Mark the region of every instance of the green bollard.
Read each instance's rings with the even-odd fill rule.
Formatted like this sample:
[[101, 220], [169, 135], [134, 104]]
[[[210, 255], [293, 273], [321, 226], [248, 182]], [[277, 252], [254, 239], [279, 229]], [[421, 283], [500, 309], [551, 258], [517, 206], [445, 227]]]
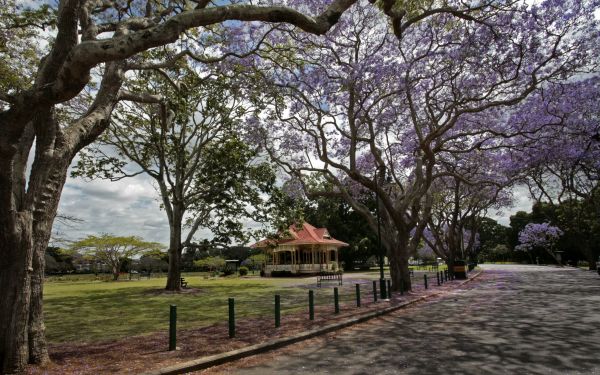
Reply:
[[280, 316], [281, 312], [280, 305], [280, 295], [275, 295], [275, 327], [280, 327]]
[[439, 286], [441, 285], [440, 280], [440, 276], [439, 272], [436, 272], [437, 284]]
[[375, 281], [373, 281], [373, 298], [374, 302], [377, 302], [377, 282]]
[[356, 284], [356, 305], [357, 307], [361, 307], [361, 303], [360, 288], [360, 284]]
[[424, 278], [424, 285], [425, 289], [428, 289], [428, 283], [427, 276], [425, 273]]
[[175, 305], [170, 305], [170, 313], [169, 334], [169, 351], [177, 350], [176, 349], [176, 330], [177, 310], [177, 306]]
[[402, 297], [404, 294], [404, 282], [401, 278], [400, 283], [400, 293]]
[[235, 337], [235, 321], [234, 302], [234, 298], [229, 298], [228, 300], [229, 314], [229, 322], [228, 320], [229, 326], [229, 338], [231, 338]]
[[314, 293], [311, 289], [309, 292], [309, 318], [310, 320], [314, 320]]
[[387, 282], [387, 295], [388, 299], [391, 299], [392, 297], [391, 280], [388, 279]]
[[337, 287], [334, 287], [334, 300], [335, 314], [337, 314], [340, 312], [339, 305], [339, 292]]

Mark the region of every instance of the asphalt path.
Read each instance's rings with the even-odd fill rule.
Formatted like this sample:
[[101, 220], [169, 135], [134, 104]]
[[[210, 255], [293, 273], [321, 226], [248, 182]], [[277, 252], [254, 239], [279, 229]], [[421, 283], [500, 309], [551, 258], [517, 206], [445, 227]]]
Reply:
[[563, 269], [543, 266], [483, 265], [485, 271], [478, 280], [450, 293], [406, 310], [402, 310], [373, 321], [341, 331], [335, 336], [312, 345], [301, 345], [287, 349], [280, 355], [276, 354], [263, 361], [253, 361], [251, 367], [233, 369], [237, 374], [508, 374], [600, 374], [600, 278], [597, 273], [570, 268]]

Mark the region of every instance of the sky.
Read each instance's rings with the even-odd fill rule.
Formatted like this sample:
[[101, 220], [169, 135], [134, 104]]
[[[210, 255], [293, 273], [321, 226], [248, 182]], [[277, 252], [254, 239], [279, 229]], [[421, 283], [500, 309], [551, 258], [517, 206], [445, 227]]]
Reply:
[[[155, 189], [151, 178], [144, 175], [137, 176], [114, 182], [103, 180], [87, 181], [81, 178], [68, 178], [64, 188], [59, 207], [59, 214], [73, 216], [84, 221], [78, 224], [66, 225], [56, 222], [53, 230], [55, 241], [50, 243], [60, 246], [55, 239], [62, 238], [76, 240], [89, 235], [95, 235], [103, 233], [126, 236], [136, 235], [148, 241], [160, 242], [167, 245], [169, 238], [169, 229], [168, 222], [165, 212], [160, 209], [159, 195]], [[508, 225], [510, 215], [520, 210], [530, 211], [532, 204], [524, 188], [517, 188], [513, 191], [514, 205], [499, 212], [492, 210], [487, 215], [503, 224]], [[211, 238], [210, 232], [201, 230], [196, 234], [196, 239]], [[248, 227], [254, 226], [252, 222], [247, 222]]]

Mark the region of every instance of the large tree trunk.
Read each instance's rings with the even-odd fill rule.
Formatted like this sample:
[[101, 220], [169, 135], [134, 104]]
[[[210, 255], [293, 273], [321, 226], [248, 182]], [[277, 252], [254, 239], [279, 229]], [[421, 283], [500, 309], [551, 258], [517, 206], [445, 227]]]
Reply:
[[0, 261], [0, 373], [9, 374], [22, 372], [28, 360], [28, 346], [27, 331], [31, 292], [31, 280], [33, 249], [32, 238], [32, 229], [33, 217], [30, 212], [25, 212], [0, 213], [0, 251], [2, 255]]
[[391, 240], [388, 238], [387, 242], [391, 247], [388, 253], [390, 264], [390, 274], [392, 291], [400, 291], [402, 285], [404, 289], [403, 291], [408, 291], [412, 290], [412, 281], [410, 277], [409, 266], [408, 261], [409, 255], [408, 236], [406, 235], [398, 234], [395, 239]]
[[[2, 192], [2, 197], [11, 196], [11, 204], [0, 204], [0, 250], [3, 255], [0, 259], [0, 337], [0, 358], [1, 370], [6, 373], [21, 372], [27, 362], [41, 364], [49, 361], [46, 344], [43, 320], [43, 299], [44, 255], [48, 244], [61, 193], [66, 179], [66, 174], [72, 155], [64, 149], [53, 149], [56, 145], [52, 134], [57, 128], [51, 112], [41, 113], [37, 113], [47, 126], [37, 132], [36, 154], [25, 191], [24, 176], [26, 158], [22, 158], [18, 155], [12, 159], [18, 167], [11, 171], [12, 178], [7, 179]], [[25, 141], [19, 144], [23, 151], [32, 146]], [[7, 207], [9, 212], [5, 213]]]
[[41, 167], [48, 173], [38, 195], [45, 199], [39, 199], [40, 203], [35, 212], [33, 232], [34, 245], [33, 260], [33, 271], [31, 281], [31, 302], [29, 320], [29, 363], [43, 365], [50, 361], [48, 353], [45, 335], [45, 327], [43, 317], [43, 288], [45, 264], [45, 253], [50, 239], [52, 227], [57, 211], [61, 193], [66, 181], [66, 176], [71, 158], [66, 154], [62, 159], [56, 162], [53, 169], [49, 164]]
[[182, 243], [181, 239], [182, 233], [183, 208], [173, 204], [173, 213], [170, 222], [169, 258], [169, 263], [167, 284], [165, 289], [171, 291], [179, 291], [181, 288], [181, 265]]
[[43, 365], [50, 361], [45, 337], [45, 327], [43, 317], [43, 288], [45, 264], [45, 252], [46, 248], [43, 244], [48, 242], [46, 241], [35, 242], [33, 256], [33, 272], [31, 276], [31, 295], [28, 334], [29, 352], [29, 363]]

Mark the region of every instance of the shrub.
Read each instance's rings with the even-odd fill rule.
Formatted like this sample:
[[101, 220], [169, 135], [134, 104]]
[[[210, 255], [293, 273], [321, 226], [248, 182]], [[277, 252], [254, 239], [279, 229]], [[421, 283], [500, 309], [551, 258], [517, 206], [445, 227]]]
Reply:
[[239, 268], [239, 274], [240, 276], [244, 276], [248, 274], [249, 269], [247, 267], [243, 266]]
[[229, 276], [234, 274], [234, 271], [233, 270], [229, 268], [225, 268], [223, 271], [223, 276]]

